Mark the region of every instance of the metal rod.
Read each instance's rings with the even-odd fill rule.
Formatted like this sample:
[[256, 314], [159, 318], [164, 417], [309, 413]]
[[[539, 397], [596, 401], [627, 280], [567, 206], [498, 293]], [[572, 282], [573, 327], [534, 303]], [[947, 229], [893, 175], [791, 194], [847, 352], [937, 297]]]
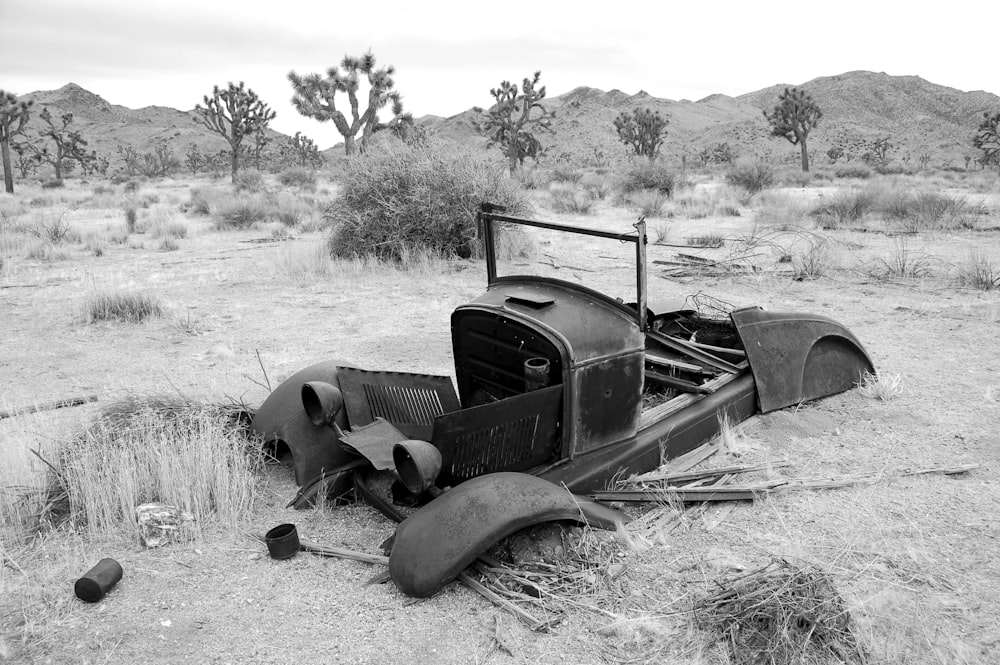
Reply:
[[638, 238], [634, 235], [630, 234], [623, 234], [547, 222], [510, 217], [491, 213], [483, 213], [483, 220], [495, 221], [555, 230], [578, 234], [617, 240], [624, 242], [638, 242]]
[[647, 265], [646, 248], [647, 242], [645, 216], [640, 216], [634, 227], [636, 228], [637, 291], [638, 324], [641, 332], [646, 333], [648, 324], [647, 319]]

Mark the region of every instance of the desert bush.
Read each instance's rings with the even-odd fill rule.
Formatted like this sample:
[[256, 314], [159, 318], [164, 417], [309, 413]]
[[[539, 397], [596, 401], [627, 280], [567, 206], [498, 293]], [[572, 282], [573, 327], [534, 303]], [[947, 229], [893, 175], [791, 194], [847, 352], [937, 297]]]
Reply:
[[161, 238], [178, 239], [186, 237], [188, 232], [188, 226], [183, 220], [178, 220], [175, 214], [172, 210], [164, 208], [156, 208], [151, 213], [146, 221], [146, 231], [156, 238]]
[[93, 323], [103, 321], [113, 321], [129, 323], [139, 323], [148, 318], [161, 316], [163, 311], [158, 299], [149, 294], [132, 289], [96, 289], [87, 295], [84, 305], [84, 317], [87, 323]]
[[831, 253], [828, 239], [820, 236], [808, 236], [806, 240], [806, 245], [803, 251], [792, 256], [792, 262], [795, 279], [801, 280], [806, 279], [817, 279], [825, 275], [831, 267]]
[[343, 180], [340, 194], [324, 215], [334, 225], [328, 246], [334, 257], [373, 256], [383, 259], [400, 260], [406, 252], [419, 250], [448, 255], [469, 256], [478, 252], [476, 216], [480, 203], [489, 202], [505, 206], [508, 214], [519, 215], [528, 211], [527, 199], [515, 182], [509, 178], [507, 164], [499, 159], [447, 145], [431, 145], [423, 148], [388, 144], [357, 156], [349, 162]]
[[274, 199], [274, 208], [273, 217], [285, 227], [295, 227], [310, 217], [314, 209], [299, 198], [294, 196], [281, 195]]
[[648, 217], [661, 217], [665, 216], [665, 209], [669, 201], [667, 194], [654, 190], [640, 190], [621, 195], [621, 203], [631, 210], [636, 212], [641, 215]]
[[842, 190], [824, 198], [808, 214], [815, 218], [822, 228], [831, 229], [840, 228], [860, 221], [862, 217], [873, 210], [876, 200], [872, 193], [864, 190]]
[[35, 223], [31, 229], [32, 233], [46, 242], [56, 245], [66, 242], [78, 242], [80, 238], [79, 234], [75, 231], [70, 223], [66, 221], [64, 212], [38, 212]]
[[196, 187], [191, 190], [189, 203], [182, 208], [192, 213], [198, 215], [211, 216], [214, 214], [216, 206], [224, 201], [228, 201], [233, 198], [231, 193], [217, 188], [212, 188]]
[[557, 163], [551, 170], [551, 175], [552, 181], [559, 183], [565, 183], [576, 184], [581, 180], [584, 174], [582, 170], [565, 163]]
[[66, 250], [45, 239], [37, 238], [25, 245], [24, 250], [26, 259], [32, 260], [45, 261], [45, 262], [66, 260], [71, 257]]
[[634, 163], [623, 175], [620, 186], [622, 193], [627, 194], [644, 190], [653, 190], [668, 197], [672, 197], [679, 186], [679, 180], [675, 172], [670, 169], [665, 163], [659, 161], [651, 163], [646, 160], [641, 160]]
[[926, 277], [933, 273], [933, 258], [925, 252], [911, 249], [905, 239], [898, 239], [887, 256], [878, 257], [868, 264], [865, 271], [869, 277], [879, 280], [883, 279], [904, 278], [916, 279]]
[[233, 184], [236, 191], [241, 192], [258, 193], [264, 190], [265, 186], [264, 177], [259, 171], [251, 169], [245, 169], [236, 173], [233, 179]]
[[317, 176], [315, 171], [311, 169], [303, 167], [291, 167], [281, 172], [278, 177], [279, 183], [284, 186], [289, 187], [297, 187], [304, 190], [311, 191], [315, 191], [317, 187]]
[[894, 223], [907, 232], [917, 232], [938, 229], [951, 229], [961, 227], [972, 228], [975, 224], [974, 217], [975, 211], [965, 196], [950, 196], [935, 192], [888, 190], [884, 195], [884, 200], [880, 202], [879, 208], [887, 222]]
[[980, 253], [977, 249], [973, 249], [969, 254], [966, 261], [958, 266], [958, 283], [963, 286], [985, 291], [1000, 289], [1000, 266], [989, 257]]
[[318, 278], [329, 276], [334, 272], [333, 268], [334, 264], [327, 248], [323, 242], [313, 243], [306, 244], [292, 243], [283, 244], [278, 251], [278, 256], [273, 266], [275, 273], [293, 281], [302, 282], [308, 282]]
[[105, 408], [100, 417], [81, 434], [62, 448], [52, 495], [66, 495], [67, 522], [86, 529], [91, 535], [114, 536], [135, 531], [135, 507], [144, 503], [160, 502], [176, 506], [195, 515], [196, 525], [215, 519], [235, 527], [251, 512], [256, 498], [257, 476], [263, 461], [263, 447], [247, 438], [239, 425], [243, 408], [238, 405], [212, 405], [170, 397], [141, 397], [122, 400]]
[[129, 207], [125, 209], [126, 229], [127, 233], [131, 234], [136, 232], [137, 226], [137, 210], [133, 207]]
[[179, 249], [179, 245], [176, 240], [172, 237], [166, 237], [161, 241], [160, 246], [160, 251], [175, 251]]
[[758, 210], [757, 219], [758, 223], [777, 226], [783, 228], [789, 228], [802, 225], [810, 214], [811, 204], [799, 197], [779, 192], [769, 191], [761, 194], [758, 200]]
[[532, 166], [519, 169], [515, 173], [515, 177], [520, 184], [526, 189], [531, 190], [540, 189], [548, 186], [554, 179], [551, 170], [538, 167], [539, 166]]
[[125, 193], [137, 193], [141, 185], [137, 180], [128, 180], [125, 184], [123, 189]]
[[787, 187], [797, 187], [802, 188], [807, 187], [812, 184], [814, 180], [822, 179], [821, 174], [814, 171], [806, 172], [794, 169], [785, 169], [776, 175], [775, 179], [778, 184]]
[[552, 209], [558, 212], [579, 214], [584, 215], [589, 214], [595, 202], [593, 195], [586, 189], [580, 190], [572, 184], [551, 183], [548, 190]]
[[731, 169], [727, 171], [725, 178], [727, 183], [733, 186], [741, 187], [753, 194], [773, 186], [775, 180], [773, 167], [763, 161], [739, 159]]
[[609, 196], [614, 190], [614, 185], [609, 177], [603, 174], [591, 173], [584, 174], [579, 183], [583, 187], [595, 198], [603, 200]]
[[47, 180], [41, 183], [41, 189], [55, 189], [65, 187], [63, 179], [50, 179], [52, 180]]
[[835, 177], [841, 179], [869, 179], [873, 174], [870, 168], [862, 164], [856, 164], [852, 165], [845, 165], [837, 168], [834, 172]]
[[232, 229], [245, 229], [268, 220], [273, 213], [273, 209], [266, 200], [259, 196], [247, 195], [239, 195], [233, 198], [223, 199], [214, 204], [212, 216], [215, 228], [219, 230]]

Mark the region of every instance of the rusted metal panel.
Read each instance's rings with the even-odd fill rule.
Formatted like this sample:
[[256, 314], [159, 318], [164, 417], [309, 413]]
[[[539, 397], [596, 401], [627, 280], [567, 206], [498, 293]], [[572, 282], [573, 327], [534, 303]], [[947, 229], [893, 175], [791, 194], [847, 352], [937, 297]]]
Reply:
[[350, 426], [354, 428], [370, 424], [379, 416], [396, 427], [408, 438], [430, 440], [434, 418], [439, 415], [460, 409], [460, 405], [450, 377], [396, 372], [380, 372], [346, 368], [340, 372], [340, 385]]
[[501, 471], [524, 471], [552, 461], [560, 454], [559, 422], [561, 413], [562, 385], [557, 385], [496, 402], [442, 415], [435, 420], [432, 441], [442, 454], [442, 471], [439, 482], [442, 486], [462, 482], [483, 474]]
[[731, 316], [743, 343], [757, 386], [760, 409], [765, 413], [805, 401], [849, 390], [858, 382], [865, 371], [874, 372], [874, 365], [858, 339], [842, 325], [827, 317], [811, 314], [771, 312], [754, 307], [734, 311]]

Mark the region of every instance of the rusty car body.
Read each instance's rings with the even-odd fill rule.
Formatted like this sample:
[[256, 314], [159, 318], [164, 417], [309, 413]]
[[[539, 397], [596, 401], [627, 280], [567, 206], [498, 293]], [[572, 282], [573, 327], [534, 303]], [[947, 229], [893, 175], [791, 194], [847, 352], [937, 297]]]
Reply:
[[[507, 216], [495, 206], [483, 204], [478, 221], [485, 249], [487, 284], [484, 294], [454, 310], [450, 320], [457, 395], [450, 378], [362, 370], [332, 360], [304, 369], [279, 386], [259, 410], [251, 427], [267, 440], [283, 440], [289, 447], [298, 484], [350, 468], [358, 456], [337, 443], [343, 430], [367, 426], [382, 419], [399, 428], [401, 438], [428, 440], [441, 456], [437, 485], [455, 487], [492, 473], [494, 480], [474, 483], [448, 501], [434, 499], [413, 516], [420, 528], [400, 526], [394, 548], [396, 585], [411, 595], [431, 594], [464, 564], [512, 527], [567, 517], [566, 494], [539, 491], [538, 478], [582, 495], [605, 487], [613, 477], [647, 471], [702, 444], [718, 433], [721, 413], [731, 422], [850, 389], [873, 365], [859, 340], [842, 325], [821, 315], [767, 312], [757, 307], [734, 309], [727, 318], [705, 316], [685, 306], [656, 307], [648, 304], [645, 224], [641, 217], [633, 232], [622, 234]], [[635, 301], [629, 304], [581, 284], [535, 275], [498, 275], [496, 249], [498, 224], [548, 229], [635, 245]], [[419, 577], [445, 557], [454, 564], [439, 576]], [[480, 513], [479, 524], [466, 526], [469, 505], [494, 506]], [[453, 543], [450, 559], [426, 542]], [[322, 389], [328, 395], [326, 408], [316, 406]], [[503, 495], [512, 503], [509, 512], [497, 504]], [[308, 407], [296, 403], [296, 395], [305, 396]], [[541, 496], [536, 503], [522, 497]]]

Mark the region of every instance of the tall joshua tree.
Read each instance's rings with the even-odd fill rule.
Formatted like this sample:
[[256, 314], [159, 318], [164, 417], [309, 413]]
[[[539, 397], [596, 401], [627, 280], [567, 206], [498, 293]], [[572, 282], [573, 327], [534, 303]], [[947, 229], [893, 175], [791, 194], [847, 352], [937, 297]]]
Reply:
[[0, 153], [2, 153], [2, 163], [4, 172], [5, 192], [13, 194], [13, 175], [10, 154], [10, 141], [14, 135], [23, 133], [24, 127], [29, 118], [29, 112], [32, 102], [28, 101], [17, 102], [17, 96], [12, 93], [0, 90]]
[[[510, 173], [513, 174], [519, 164], [523, 164], [525, 157], [537, 157], [543, 150], [532, 130], [551, 131], [550, 122], [554, 114], [540, 104], [546, 93], [545, 86], [535, 89], [540, 80], [541, 71], [536, 71], [531, 79], [524, 77], [520, 91], [517, 85], [505, 80], [496, 88], [489, 90], [496, 102], [475, 125], [477, 130], [488, 138], [490, 146], [499, 145], [508, 160]], [[475, 112], [484, 113], [483, 109], [476, 107]]]
[[[292, 71], [287, 75], [294, 91], [292, 102], [301, 115], [323, 122], [332, 120], [344, 140], [346, 155], [352, 155], [364, 151], [371, 136], [376, 132], [410, 120], [411, 115], [403, 112], [402, 97], [398, 91], [393, 90], [395, 69], [392, 65], [376, 69], [376, 59], [370, 51], [361, 57], [345, 56], [340, 65], [328, 69], [325, 78], [315, 73], [301, 76]], [[366, 78], [369, 85], [367, 107], [362, 111], [359, 96], [362, 76]], [[336, 105], [337, 92], [345, 93], [350, 107], [350, 120]], [[388, 123], [379, 123], [378, 111], [391, 104], [393, 119]]]
[[258, 132], [263, 132], [276, 114], [250, 89], [245, 87], [243, 81], [236, 85], [229, 81], [227, 89], [221, 89], [216, 85], [211, 96], [204, 96], [204, 107], [196, 105], [194, 110], [197, 115], [193, 120], [223, 137], [230, 144], [231, 172], [233, 183], [238, 172], [241, 152], [240, 147], [244, 139]]
[[668, 118], [648, 108], [640, 109], [636, 108], [631, 113], [623, 112], [615, 119], [614, 126], [621, 141], [633, 150], [634, 154], [638, 156], [645, 156], [651, 161], [655, 161], [666, 134], [666, 128], [669, 122]]
[[61, 179], [64, 169], [68, 170], [74, 166], [73, 161], [89, 168], [88, 162], [97, 162], [96, 151], [86, 152], [87, 142], [78, 132], [68, 129], [73, 121], [73, 113], [68, 113], [60, 116], [58, 125], [46, 106], [38, 116], [47, 125], [39, 131], [39, 140], [49, 139], [55, 149], [51, 152], [48, 146], [25, 142], [24, 147], [32, 153], [34, 159], [39, 163], [49, 163], [54, 169], [56, 179]]
[[973, 139], [973, 146], [983, 152], [979, 162], [985, 166], [990, 164], [1000, 166], [1000, 112], [991, 115], [989, 112], [984, 112], [983, 119]]
[[786, 88], [779, 96], [778, 103], [770, 113], [765, 110], [764, 115], [771, 126], [771, 135], [785, 138], [794, 145], [800, 145], [802, 170], [808, 173], [809, 165], [806, 141], [809, 134], [823, 116], [822, 111], [809, 94], [802, 90], [794, 88]]

